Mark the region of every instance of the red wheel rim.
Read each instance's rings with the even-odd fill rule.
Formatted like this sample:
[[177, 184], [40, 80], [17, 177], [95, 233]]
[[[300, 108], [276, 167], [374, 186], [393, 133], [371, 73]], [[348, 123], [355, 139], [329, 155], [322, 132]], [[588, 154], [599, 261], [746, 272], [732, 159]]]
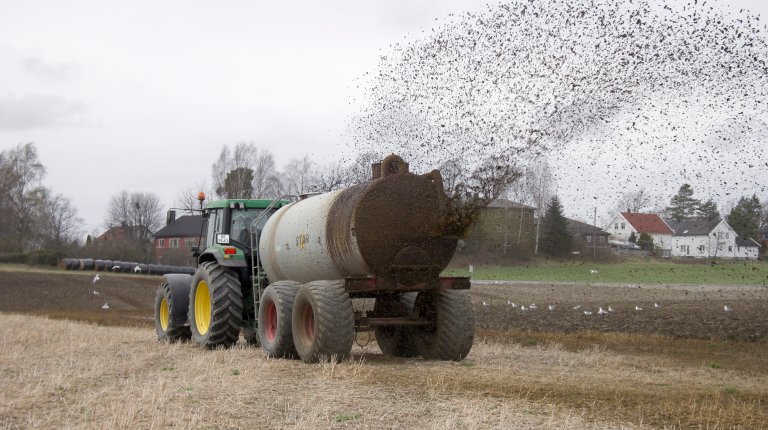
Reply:
[[269, 302], [267, 306], [265, 334], [268, 341], [272, 342], [275, 340], [277, 333], [277, 313], [276, 306], [274, 302]]
[[311, 342], [314, 338], [314, 317], [313, 310], [311, 306], [306, 306], [304, 313], [304, 324], [305, 332], [307, 339]]

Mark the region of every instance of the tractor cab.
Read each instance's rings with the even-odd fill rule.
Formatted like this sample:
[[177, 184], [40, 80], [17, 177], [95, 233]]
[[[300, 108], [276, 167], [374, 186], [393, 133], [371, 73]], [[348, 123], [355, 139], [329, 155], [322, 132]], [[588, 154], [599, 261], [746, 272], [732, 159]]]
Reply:
[[235, 268], [245, 268], [250, 264], [253, 251], [257, 246], [261, 231], [269, 218], [276, 210], [291, 202], [287, 200], [257, 200], [231, 199], [210, 202], [203, 210], [204, 223], [202, 234], [203, 242], [199, 248], [193, 251], [198, 258], [198, 264], [210, 261], [216, 261], [223, 266]]

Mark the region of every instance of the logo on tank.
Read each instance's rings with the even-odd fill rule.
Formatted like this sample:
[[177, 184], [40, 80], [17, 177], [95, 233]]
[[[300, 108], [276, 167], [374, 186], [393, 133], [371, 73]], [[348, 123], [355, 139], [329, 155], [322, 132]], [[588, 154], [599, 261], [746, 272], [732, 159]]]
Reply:
[[297, 246], [299, 250], [305, 250], [307, 245], [309, 241], [309, 235], [305, 233], [303, 233], [297, 236], [296, 237], [296, 246]]

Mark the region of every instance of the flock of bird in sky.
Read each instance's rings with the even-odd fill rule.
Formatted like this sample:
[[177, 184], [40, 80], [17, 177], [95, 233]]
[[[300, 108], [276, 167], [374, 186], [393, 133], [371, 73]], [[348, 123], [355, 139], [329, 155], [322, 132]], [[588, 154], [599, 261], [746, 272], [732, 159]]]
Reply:
[[[522, 166], [543, 155], [558, 168], [561, 189], [568, 195], [568, 187], [583, 195], [584, 187], [619, 180], [629, 187], [663, 188], [673, 195], [683, 180], [723, 196], [765, 191], [768, 179], [758, 173], [766, 167], [766, 144], [754, 140], [768, 133], [768, 49], [759, 17], [744, 10], [729, 15], [705, 1], [679, 2], [668, 0], [515, 0], [490, 7], [484, 12], [450, 17], [422, 37], [393, 46], [388, 55], [382, 55], [378, 71], [365, 77], [359, 113], [350, 119], [349, 135], [361, 153], [373, 150], [396, 153], [424, 171], [450, 160], [459, 160], [470, 175], [472, 167], [490, 163]], [[577, 171], [591, 165], [600, 167], [598, 173], [585, 176]], [[647, 169], [641, 178], [627, 170]]]

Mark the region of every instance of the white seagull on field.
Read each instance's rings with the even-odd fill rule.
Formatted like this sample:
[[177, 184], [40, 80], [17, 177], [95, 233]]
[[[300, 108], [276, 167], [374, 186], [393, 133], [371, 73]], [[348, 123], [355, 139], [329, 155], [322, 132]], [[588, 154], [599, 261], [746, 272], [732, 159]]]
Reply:
[[136, 273], [140, 273], [141, 271], [140, 265], [139, 267], [138, 265], [134, 267], [133, 272]]
[[93, 295], [98, 295], [100, 294], [97, 290], [93, 290]]
[[613, 310], [611, 306], [609, 304], [608, 311], [609, 312], [613, 312]]
[[641, 311], [644, 309], [636, 305], [635, 308], [636, 311]]
[[482, 301], [482, 306], [487, 306], [489, 305], [486, 301]]
[[512, 307], [517, 307], [517, 304], [508, 300], [507, 303], [507, 305], [510, 305]]
[[729, 312], [732, 311], [732, 308], [728, 307], [730, 306], [725, 305], [723, 309], [725, 312]]
[[594, 269], [590, 269], [590, 273], [592, 274], [596, 274], [599, 273], [598, 270]]
[[528, 309], [528, 307], [527, 309], [524, 305], [520, 307], [521, 311], [527, 311]]
[[608, 313], [608, 312], [604, 310], [602, 309], [604, 308], [600, 307], [599, 306], [598, 315], [603, 315]]
[[572, 308], [575, 310], [577, 310], [581, 308], [581, 306], [579, 305], [577, 305]]
[[118, 265], [114, 265], [111, 269], [113, 271], [119, 271], [121, 268], [122, 267]]
[[532, 303], [529, 307], [529, 309], [536, 309], [537, 307], [535, 303], [533, 305]]
[[556, 306], [554, 305], [548, 305], [548, 309], [549, 311], [553, 311], [554, 310]]
[[109, 309], [109, 306], [107, 302], [105, 302], [104, 306], [103, 304], [101, 308], [107, 310], [105, 309]]
[[658, 303], [654, 303], [654, 308], [660, 308], [660, 305]]
[[99, 274], [96, 274], [93, 279], [92, 283], [95, 283], [100, 280]]
[[590, 311], [586, 310], [584, 311], [584, 315], [588, 316], [594, 314]]

